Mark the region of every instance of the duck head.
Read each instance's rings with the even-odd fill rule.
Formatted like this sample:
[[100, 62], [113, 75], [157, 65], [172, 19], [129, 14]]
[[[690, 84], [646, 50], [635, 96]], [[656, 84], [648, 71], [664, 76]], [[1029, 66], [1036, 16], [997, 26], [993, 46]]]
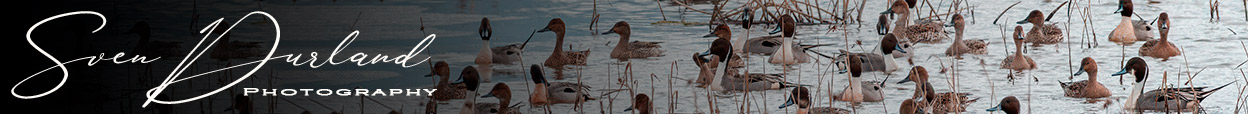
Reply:
[[1032, 10], [1029, 15], [1023, 20], [1016, 22], [1016, 24], [1020, 24], [1031, 23], [1037, 26], [1043, 25], [1044, 20], [1044, 16], [1042, 12], [1038, 10]]
[[1118, 72], [1111, 75], [1112, 76], [1117, 76], [1129, 73], [1131, 73], [1136, 77], [1135, 82], [1139, 83], [1145, 81], [1147, 78], [1147, 71], [1148, 73], [1147, 65], [1143, 59], [1139, 57], [1133, 57], [1125, 64], [1123, 69]]
[[891, 5], [889, 9], [884, 12], [880, 13], [883, 14], [899, 14], [906, 15], [910, 12], [908, 12], [908, 8], [911, 8], [909, 7], [914, 6], [907, 2], [900, 0], [898, 0]]
[[883, 54], [888, 55], [888, 54], [892, 54], [894, 50], [903, 53], [908, 53], [900, 44], [898, 39], [894, 35], [890, 33], [891, 34], [886, 34], [881, 41], [880, 49], [882, 49]]
[[897, 84], [901, 84], [906, 82], [910, 82], [912, 81], [918, 84], [922, 84], [927, 82], [928, 74], [928, 73], [924, 67], [920, 66], [916, 66], [912, 68], [907, 77], [897, 83]]
[[1119, 13], [1124, 17], [1131, 17], [1133, 13], [1133, 5], [1131, 1], [1131, 0], [1120, 0], [1117, 11], [1113, 12], [1115, 13]]
[[1024, 39], [1024, 32], [1023, 32], [1024, 30], [1022, 26], [1016, 26], [1014, 29], [1014, 35], [1013, 33], [1014, 41], [1017, 43], [1021, 44], [1021, 40], [1022, 42]]
[[903, 101], [900, 107], [899, 112], [902, 114], [925, 114], [925, 112], [920, 108], [918, 106], [916, 101], [912, 99], [907, 99]]
[[479, 76], [478, 72], [475, 67], [470, 66], [466, 66], [461, 73], [461, 78], [463, 78], [463, 82], [466, 86], [468, 91], [474, 91], [478, 88], [479, 84], [478, 79], [479, 81]]
[[560, 33], [564, 33], [565, 31], [565, 25], [561, 18], [555, 18], [551, 20], [550, 20], [547, 26], [537, 32], [554, 32], [558, 34]]
[[542, 74], [544, 74], [542, 69], [543, 68], [536, 64], [534, 64], [530, 66], [530, 72], [532, 77], [531, 77], [535, 84], [543, 84], [549, 86], [549, 84]]
[[482, 40], [488, 41], [492, 35], [492, 29], [489, 23], [489, 22], [488, 18], [482, 18], [481, 23], [481, 24], [478, 31], [480, 36]]
[[1082, 59], [1081, 63], [1080, 70], [1075, 73], [1074, 75], [1080, 75], [1085, 72], [1087, 72], [1091, 75], [1089, 76], [1095, 76], [1094, 72], [1095, 73], [1098, 72], [1097, 65], [1096, 61], [1090, 57], [1086, 57]]
[[888, 26], [889, 24], [888, 14], [880, 14], [880, 15], [877, 21], [878, 21], [877, 28], [877, 34], [882, 35], [888, 34], [889, 28]]
[[435, 63], [432, 73], [425, 75], [425, 77], [429, 77], [434, 76], [434, 75], [439, 76], [442, 78], [449, 78], [449, 64], [448, 64], [444, 61], [439, 61]]
[[653, 105], [651, 103], [651, 99], [645, 94], [638, 94], [634, 97], [632, 105], [624, 110], [625, 112], [630, 111], [637, 110], [639, 114], [652, 114], [651, 110]]
[[716, 37], [720, 39], [731, 40], [731, 29], [726, 25], [724, 25], [720, 24], [722, 25], [717, 25], [712, 31], [711, 33], [703, 36], [704, 37]]
[[1003, 99], [999, 104], [992, 108], [985, 110], [988, 111], [997, 111], [999, 110], [1004, 112], [1008, 114], [1018, 114], [1020, 110], [1019, 109], [1019, 101], [1013, 96], [1008, 96]]
[[626, 36], [630, 34], [632, 32], [628, 23], [624, 21], [620, 21], [616, 23], [615, 24], [611, 29], [610, 29], [606, 32], [600, 33], [604, 35], [609, 34], [618, 34], [622, 36]]
[[857, 56], [849, 56], [848, 61], [849, 71], [852, 77], [860, 77], [862, 72], [862, 59]]
[[783, 104], [778, 108], [782, 109], [795, 104], [800, 108], [807, 108], [811, 105], [809, 93], [808, 89], [805, 87], [801, 87], [800, 86], [791, 90], [791, 94], [784, 104]]
[[499, 101], [500, 104], [495, 113], [502, 114], [509, 112], [509, 108], [506, 106], [510, 105], [509, 102], [511, 98], [511, 94], [510, 89], [508, 85], [504, 83], [499, 83], [494, 86], [493, 87], [490, 92], [480, 98], [498, 97]]
[[785, 37], [793, 37], [795, 34], [796, 23], [794, 19], [791, 15], [787, 14], [780, 16], [780, 19], [776, 21], [778, 21], [778, 27], [773, 30], [773, 31], [769, 32], [769, 34], [783, 33], [782, 36]]

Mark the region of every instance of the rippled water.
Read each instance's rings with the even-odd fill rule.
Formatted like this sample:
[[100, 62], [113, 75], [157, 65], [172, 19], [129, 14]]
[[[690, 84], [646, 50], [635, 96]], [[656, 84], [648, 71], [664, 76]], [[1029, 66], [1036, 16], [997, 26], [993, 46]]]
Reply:
[[[437, 34], [438, 38], [424, 55], [432, 55], [432, 61], [449, 61], [454, 76], [463, 66], [474, 65], [471, 61], [481, 44], [475, 33], [480, 17], [490, 17], [494, 30], [493, 46], [524, 42], [531, 32], [542, 27], [552, 18], [562, 18], [568, 25], [566, 42], [575, 50], [592, 49], [589, 65], [565, 71], [569, 78], [558, 82], [574, 82], [578, 79], [593, 86], [595, 96], [621, 87], [617, 82], [624, 63], [631, 63], [636, 81], [635, 92], [650, 94], [659, 113], [674, 109], [678, 113], [708, 112], [706, 92], [685, 81], [697, 77], [697, 69], [688, 58], [687, 54], [704, 51], [713, 38], [701, 38], [710, 31], [704, 26], [660, 25], [648, 24], [666, 19], [672, 21], [706, 22], [710, 16], [695, 12], [680, 12], [682, 7], [667, 1], [633, 0], [598, 1], [596, 10], [593, 1], [575, 0], [533, 1], [521, 0], [435, 0], [431, 1], [340, 1], [333, 3], [326, 1], [264, 1], [262, 10], [273, 14], [282, 25], [282, 40], [276, 54], [328, 53], [353, 30], [360, 30], [359, 38], [342, 52], [395, 55], [405, 53], [427, 34]], [[1053, 18], [1071, 36], [1062, 44], [1026, 48], [1025, 54], [1035, 59], [1039, 67], [1010, 82], [1007, 70], [997, 69], [1001, 60], [1016, 47], [1002, 36], [1031, 10], [1050, 11], [1061, 2], [1024, 1], [1008, 11], [994, 24], [995, 16], [1017, 0], [979, 0], [971, 2], [974, 15], [969, 15], [965, 39], [983, 39], [989, 43], [988, 54], [971, 56], [955, 62], [940, 54], [951, 42], [915, 45], [913, 64], [902, 62], [902, 69], [889, 75], [878, 73], [866, 73], [867, 80], [899, 80], [913, 65], [931, 69], [932, 83], [938, 92], [950, 92], [949, 74], [938, 73], [943, 66], [957, 65], [957, 91], [972, 93], [979, 101], [971, 104], [965, 113], [983, 113], [1005, 96], [1019, 96], [1026, 113], [1119, 113], [1129, 91], [1131, 77], [1121, 84], [1108, 74], [1118, 71], [1125, 58], [1136, 57], [1139, 45], [1121, 46], [1104, 40], [1121, 18], [1115, 13], [1117, 0], [1083, 1], [1077, 7], [1091, 7], [1090, 28], [1085, 28], [1077, 11], [1069, 14], [1064, 9]], [[1168, 61], [1146, 57], [1151, 73], [1147, 88], [1157, 88], [1162, 82], [1162, 73], [1168, 73], [1165, 84], [1177, 85], [1190, 79], [1181, 76], [1204, 69], [1190, 84], [1197, 86], [1216, 86], [1241, 79], [1237, 66], [1245, 59], [1239, 42], [1248, 38], [1243, 32], [1248, 31], [1241, 1], [1224, 1], [1220, 21], [1210, 21], [1206, 2], [1163, 2], [1156, 5], [1137, 1], [1135, 12], [1149, 21], [1161, 12], [1169, 12], [1173, 21], [1170, 41], [1185, 49], [1185, 57], [1175, 57]], [[276, 70], [275, 88], [430, 88], [434, 81], [422, 76], [428, 73], [427, 65], [405, 68], [390, 64], [359, 66], [348, 64], [311, 68], [276, 61], [267, 65]], [[110, 15], [118, 30], [124, 30], [135, 20], [148, 20], [157, 30], [154, 39], [190, 42], [197, 40], [188, 27], [191, 2], [153, 1], [126, 1]], [[878, 44], [880, 36], [874, 33], [875, 22], [852, 23], [842, 31], [827, 32], [828, 25], [799, 26], [798, 41], [808, 44], [834, 44], [813, 49], [824, 54], [847, 48], [845, 41], [860, 41], [864, 44], [847, 50], [865, 53]], [[829, 73], [830, 61], [820, 57], [817, 62], [793, 66], [786, 80], [813, 86], [815, 106], [851, 108], [847, 102], [828, 102], [828, 91], [840, 91], [847, 83], [846, 75]], [[1087, 99], [1064, 97], [1056, 81], [1072, 81], [1068, 77], [1078, 67], [1071, 64], [1084, 57], [1094, 57], [1099, 63], [1099, 80], [1115, 94], [1111, 97], [1099, 99], [1113, 102], [1091, 102]], [[609, 51], [617, 40], [617, 35], [594, 35], [618, 21], [630, 22], [633, 30], [632, 40], [661, 42], [667, 56], [619, 61], [608, 57]], [[742, 112], [737, 107], [744, 96], [750, 98], [749, 113], [793, 113], [795, 108], [774, 109], [783, 102], [788, 89], [762, 92], [715, 94], [718, 107], [725, 112]], [[197, 26], [203, 26], [219, 16], [232, 21], [251, 11], [260, 10], [261, 5], [253, 1], [200, 1], [197, 9], [203, 16]], [[884, 92], [886, 100], [882, 102], [863, 103], [855, 107], [859, 113], [895, 113], [899, 104], [913, 92], [913, 83], [901, 84], [888, 83]], [[513, 89], [513, 103], [524, 101], [531, 85], [525, 79], [526, 65], [495, 65], [495, 81], [509, 84]], [[389, 111], [375, 103], [355, 97], [307, 97], [348, 113], [381, 113]], [[536, 33], [525, 52], [523, 64], [531, 64], [543, 62], [553, 49], [554, 33]], [[620, 112], [629, 105], [628, 91], [611, 93], [585, 105], [584, 113]], [[1239, 82], [1215, 94], [1202, 103], [1210, 113], [1233, 113], [1236, 95], [1244, 82]], [[235, 40], [271, 42], [271, 26], [262, 24], [240, 24]], [[401, 107], [408, 113], [423, 111], [425, 97], [375, 97], [388, 107]], [[748, 63], [750, 73], [782, 73], [781, 67], [764, 62], [756, 54]], [[874, 20], [874, 13], [885, 10], [882, 0], [872, 0], [865, 4], [864, 20]], [[316, 114], [330, 111], [300, 97], [287, 97]], [[269, 75], [258, 75], [238, 87], [268, 87]], [[769, 29], [746, 30], [734, 27], [735, 35], [763, 36]], [[275, 113], [294, 113], [303, 111], [279, 100]], [[458, 112], [460, 99], [439, 106], [439, 112]], [[591, 28], [591, 15], [594, 10], [602, 14], [598, 24]], [[942, 12], [948, 8], [948, 1], [931, 1]], [[210, 101], [217, 104], [214, 109], [228, 105], [228, 99], [219, 98]], [[206, 106], [178, 105], [181, 110], [196, 110]], [[706, 4], [693, 4], [693, 9], [708, 10], [713, 6]], [[572, 105], [554, 105], [555, 110], [572, 110]], [[540, 113], [540, 108], [525, 107], [524, 113]], [[680, 94], [672, 99], [668, 88]], [[491, 97], [477, 102], [496, 102]], [[1075, 76], [1073, 81], [1083, 80], [1086, 76]], [[259, 22], [260, 18], [250, 18], [247, 22]], [[667, 107], [676, 98], [676, 107]], [[258, 110], [268, 110], [268, 106], [259, 106]], [[828, 1], [819, 1], [826, 6], [830, 6]], [[208, 85], [203, 81], [191, 84]], [[658, 76], [652, 82], [650, 74]], [[269, 102], [257, 100], [257, 104]], [[729, 3], [740, 4], [738, 0]]]

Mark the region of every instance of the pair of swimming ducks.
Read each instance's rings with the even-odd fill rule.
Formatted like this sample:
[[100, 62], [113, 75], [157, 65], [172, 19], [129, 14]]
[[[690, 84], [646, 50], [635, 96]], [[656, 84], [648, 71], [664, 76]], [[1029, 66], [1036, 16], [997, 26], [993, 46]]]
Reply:
[[[465, 114], [482, 113], [519, 113], [509, 111], [517, 108], [513, 106], [508, 107], [511, 97], [509, 87], [503, 83], [496, 84], [489, 94], [480, 97], [497, 97], [500, 103], [474, 103], [477, 96], [476, 90], [479, 83], [479, 73], [476, 68], [469, 66], [463, 69], [460, 76], [462, 82], [453, 83], [449, 81], [449, 64], [443, 61], [438, 61], [434, 67], [434, 73], [426, 76], [440, 76], [436, 88], [440, 91], [433, 94], [433, 100], [440, 101], [447, 101], [453, 99], [465, 99], [465, 105], [460, 112]], [[546, 105], [583, 102], [587, 100], [595, 100], [595, 98], [589, 96], [589, 86], [575, 83], [565, 82], [548, 82], [544, 77], [542, 67], [537, 65], [531, 65], [530, 69], [531, 75], [536, 85], [532, 90], [534, 90], [530, 97], [529, 102], [533, 105]]]
[[[911, 71], [909, 76], [904, 80], [897, 83], [916, 82], [915, 94], [910, 98], [904, 101], [900, 109], [903, 114], [919, 113], [930, 112], [935, 113], [964, 112], [966, 106], [979, 100], [967, 98], [971, 94], [965, 93], [956, 93], [952, 92], [936, 93], [927, 81], [927, 74], [926, 69], [920, 66], [916, 66]], [[878, 102], [883, 101], [883, 96], [881, 91], [882, 87], [874, 82], [859, 82], [862, 68], [851, 66], [850, 86], [839, 94], [832, 96], [832, 100], [850, 102]], [[808, 90], [804, 87], [797, 87], [792, 89], [791, 96], [778, 108], [784, 108], [796, 104], [798, 107], [798, 113], [801, 114], [813, 113], [818, 114], [847, 114], [852, 112], [846, 109], [826, 107], [812, 107]], [[858, 62], [849, 61], [852, 64], [858, 64]]]
[[[483, 18], [480, 27], [478, 31], [481, 37], [482, 42], [482, 46], [474, 62], [478, 65], [482, 74], [483, 81], [490, 82], [492, 75], [492, 64], [511, 64], [520, 60], [524, 48], [527, 42], [519, 44], [514, 44], [490, 48], [490, 39], [492, 35], [492, 30], [488, 18]], [[615, 24], [611, 30], [601, 34], [620, 34], [619, 41], [612, 51], [610, 57], [620, 59], [641, 58], [662, 56], [664, 52], [658, 42], [653, 42], [635, 41], [629, 42], [631, 32], [628, 22], [620, 21]], [[590, 52], [589, 50], [579, 51], [564, 51], [564, 35], [566, 31], [565, 23], [559, 18], [553, 18], [547, 25], [547, 26], [536, 32], [552, 32], [556, 34], [556, 45], [552, 53], [546, 60], [543, 65], [551, 67], [561, 67], [565, 65], [586, 65], [586, 60]]]
[[[1161, 111], [1165, 112], [1174, 111], [1187, 112], [1201, 110], [1200, 102], [1204, 100], [1210, 95], [1220, 89], [1234, 83], [1232, 82], [1215, 88], [1207, 89], [1210, 87], [1188, 87], [1168, 88], [1154, 89], [1143, 93], [1148, 76], [1148, 70], [1146, 62], [1141, 57], [1132, 57], [1125, 65], [1123, 69], [1110, 76], [1118, 76], [1126, 74], [1131, 74], [1135, 76], [1131, 92], [1122, 108], [1132, 112], [1155, 111]], [[1082, 59], [1080, 70], [1074, 75], [1080, 75], [1086, 72], [1088, 76], [1088, 80], [1072, 82], [1060, 82], [1066, 96], [1078, 98], [1101, 98], [1110, 96], [1113, 94], [1097, 81], [1097, 63], [1091, 57]], [[1020, 112], [1018, 101], [1013, 95], [1005, 98], [995, 107], [986, 111], [996, 111], [1001, 110], [1011, 114], [1016, 114]]]

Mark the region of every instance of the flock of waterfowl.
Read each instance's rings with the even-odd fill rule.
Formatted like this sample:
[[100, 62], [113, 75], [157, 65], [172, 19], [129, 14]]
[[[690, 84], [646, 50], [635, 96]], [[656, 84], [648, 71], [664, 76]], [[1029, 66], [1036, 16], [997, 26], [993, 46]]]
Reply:
[[[699, 70], [694, 83], [699, 87], [715, 91], [740, 92], [792, 89], [781, 109], [796, 105], [798, 114], [852, 113], [849, 109], [829, 107], [814, 107], [810, 90], [804, 85], [786, 81], [783, 74], [743, 73], [745, 65], [742, 56], [752, 54], [768, 56], [767, 64], [792, 65], [812, 62], [811, 49], [831, 44], [802, 44], [795, 40], [797, 24], [790, 14], [782, 14], [774, 21], [777, 26], [771, 33], [777, 35], [750, 38], [748, 34], [736, 39], [729, 25], [715, 25], [706, 37], [717, 37], [707, 47], [705, 52], [693, 54], [692, 59]], [[958, 58], [966, 54], [985, 55], [989, 44], [982, 40], [963, 38], [967, 24], [961, 14], [953, 14], [947, 23], [936, 20], [911, 20], [910, 9], [915, 6], [914, 0], [896, 0], [881, 16], [878, 28], [881, 38], [874, 52], [853, 52], [842, 49], [837, 56], [824, 56], [833, 59], [839, 73], [848, 73], [848, 87], [827, 97], [840, 102], [883, 102], [885, 97], [880, 91], [887, 82], [862, 80], [863, 72], [878, 72], [889, 73], [900, 70], [896, 58], [906, 56], [914, 45], [937, 43], [948, 39], [944, 27], [953, 27], [955, 35], [943, 55]], [[488, 18], [483, 18], [479, 29], [482, 45], [473, 65], [463, 68], [456, 83], [451, 80], [449, 64], [443, 61], [433, 63], [433, 71], [425, 77], [437, 76], [436, 91], [430, 98], [428, 107], [437, 107], [438, 103], [462, 98], [460, 114], [508, 113], [518, 114], [516, 105], [510, 104], [512, 91], [506, 83], [497, 83], [482, 96], [477, 91], [481, 83], [491, 82], [493, 64], [515, 64], [528, 43], [491, 47], [490, 40], [493, 32]], [[564, 47], [565, 23], [561, 18], [553, 18], [537, 32], [553, 32], [556, 39], [553, 51], [541, 65], [533, 64], [528, 69], [534, 86], [527, 101], [531, 106], [545, 107], [548, 112], [550, 105], [580, 103], [598, 98], [592, 96], [589, 85], [571, 82], [555, 82], [547, 80], [542, 67], [561, 68], [568, 65], [586, 66], [590, 50], [576, 51]], [[1192, 111], [1200, 109], [1200, 101], [1231, 83], [1213, 88], [1202, 87], [1166, 88], [1144, 91], [1145, 82], [1148, 78], [1148, 65], [1141, 57], [1132, 57], [1115, 76], [1130, 74], [1135, 80], [1123, 109], [1134, 111]], [[1131, 45], [1138, 41], [1146, 41], [1138, 50], [1139, 55], [1165, 60], [1182, 53], [1167, 39], [1171, 20], [1166, 13], [1160, 13], [1155, 28], [1143, 21], [1132, 21], [1133, 5], [1130, 0], [1120, 0], [1117, 13], [1121, 14], [1121, 20], [1107, 40], [1123, 45]], [[930, 83], [927, 69], [922, 66], [913, 66], [902, 81], [895, 83], [915, 83], [913, 96], [902, 101], [898, 111], [903, 114], [965, 112], [968, 104], [976, 102], [979, 98], [971, 98], [969, 93], [936, 92]], [[1033, 70], [1038, 67], [1032, 58], [1022, 53], [1023, 44], [1046, 45], [1064, 42], [1063, 30], [1055, 24], [1047, 24], [1042, 11], [1033, 10], [1013, 28], [1012, 39], [1016, 50], [1002, 59], [1000, 68], [1015, 71]], [[617, 34], [618, 40], [609, 54], [610, 58], [622, 60], [666, 56], [660, 42], [638, 41], [630, 38], [632, 32], [628, 22], [618, 21], [602, 35]], [[1098, 64], [1092, 57], [1084, 57], [1079, 64], [1079, 68], [1074, 75], [1087, 75], [1087, 80], [1059, 83], [1067, 98], [1105, 98], [1114, 94], [1097, 80]], [[138, 22], [128, 33], [139, 34], [140, 41], [134, 53], [145, 55], [177, 55], [178, 42], [151, 41], [148, 22]], [[212, 57], [224, 61], [231, 59], [258, 56], [258, 42], [229, 41], [229, 34], [224, 34], [223, 41], [212, 53]], [[643, 93], [635, 95], [626, 111], [634, 111], [645, 114], [654, 112], [650, 96]], [[1020, 113], [1019, 99], [1008, 95], [988, 111], [1003, 111], [1009, 114]], [[251, 105], [247, 96], [237, 96], [231, 108], [249, 114]], [[498, 98], [498, 103], [478, 103], [476, 98]], [[889, 22], [884, 16], [897, 15], [895, 22]], [[428, 109], [425, 113], [437, 113], [435, 109]], [[1020, 24], [1032, 24], [1028, 30]], [[230, 24], [223, 23], [218, 25], [223, 27]], [[1152, 35], [1155, 30], [1161, 35]], [[221, 35], [222, 31], [212, 31]]]
[[[851, 113], [847, 109], [824, 107], [813, 107], [809, 90], [802, 85], [784, 80], [785, 74], [766, 74], [741, 72], [745, 65], [741, 57], [747, 53], [768, 56], [767, 63], [782, 65], [802, 64], [811, 62], [810, 49], [829, 44], [801, 44], [795, 41], [796, 23], [792, 16], [783, 13], [774, 21], [777, 26], [771, 33], [780, 35], [749, 38], [748, 36], [735, 39], [731, 28], [727, 25], [716, 25], [706, 37], [716, 37], [702, 53], [694, 53], [692, 58], [700, 73], [693, 82], [700, 87], [715, 91], [742, 92], [776, 90], [792, 88], [789, 97], [779, 109], [796, 105], [799, 114], [812, 113]], [[914, 5], [913, 0], [896, 0], [881, 16], [879, 29], [882, 36], [875, 52], [853, 52], [840, 49], [840, 54], [832, 58], [840, 73], [849, 73], [849, 85], [841, 91], [828, 97], [841, 102], [882, 102], [884, 96], [879, 91], [886, 82], [864, 81], [861, 76], [865, 72], [893, 72], [899, 70], [896, 58], [916, 49], [910, 49], [910, 45], [941, 42], [948, 39], [944, 27], [953, 27], [955, 34], [951, 45], [945, 50], [944, 55], [959, 58], [967, 54], [984, 55], [988, 47], [986, 41], [962, 38], [967, 25], [961, 14], [953, 14], [947, 23], [936, 20], [920, 20], [911, 25], [910, 10]], [[454, 99], [466, 99], [461, 113], [517, 113], [508, 111], [509, 97], [499, 97], [502, 104], [474, 105], [478, 80], [488, 82], [490, 78], [490, 64], [497, 63], [507, 64], [519, 60], [504, 56], [518, 56], [523, 45], [510, 45], [502, 47], [489, 48], [489, 37], [491, 30], [487, 19], [482, 19], [480, 32], [484, 43], [476, 61], [477, 67], [467, 66], [461, 75], [462, 82], [450, 83], [446, 62], [437, 62], [433, 75], [439, 76], [437, 87], [441, 91], [432, 97], [439, 102]], [[1139, 57], [1132, 57], [1122, 69], [1111, 76], [1130, 74], [1136, 78], [1131, 93], [1124, 106], [1124, 110], [1141, 111], [1191, 111], [1199, 109], [1199, 102], [1226, 85], [1213, 88], [1204, 87], [1166, 88], [1144, 92], [1143, 87], [1148, 77], [1148, 65]], [[1123, 45], [1131, 45], [1136, 41], [1147, 41], [1138, 50], [1140, 55], [1164, 60], [1182, 53], [1167, 39], [1170, 23], [1167, 13], [1160, 13], [1155, 28], [1144, 22], [1131, 20], [1133, 4], [1128, 0], [1120, 0], [1117, 13], [1121, 14], [1122, 20], [1110, 35], [1108, 40]], [[902, 102], [899, 111], [904, 114], [965, 112], [968, 104], [976, 102], [979, 98], [969, 98], [970, 93], [936, 92], [928, 80], [928, 71], [922, 66], [913, 66], [906, 77], [897, 84], [915, 82], [914, 95]], [[1037, 65], [1032, 58], [1022, 53], [1023, 44], [1042, 45], [1056, 44], [1064, 41], [1063, 31], [1055, 24], [1047, 24], [1042, 11], [1033, 10], [1013, 28], [1012, 36], [1015, 52], [1002, 59], [1000, 68], [1017, 72], [1036, 69]], [[577, 103], [596, 99], [588, 94], [588, 85], [566, 82], [550, 82], [545, 79], [542, 68], [535, 64], [529, 68], [535, 86], [528, 100], [533, 106], [546, 106], [554, 104]], [[621, 60], [665, 56], [659, 42], [636, 41], [630, 38], [631, 32], [628, 21], [615, 22], [613, 27], [602, 34], [618, 34], [618, 40], [609, 54], [611, 58]], [[1090, 56], [1082, 59], [1077, 75], [1087, 74], [1088, 80], [1059, 83], [1067, 98], [1104, 98], [1114, 94], [1097, 81], [1098, 64]], [[556, 17], [538, 32], [555, 32], [556, 41], [554, 51], [542, 65], [557, 68], [567, 65], [585, 65], [589, 50], [570, 52], [564, 50], [564, 22]], [[1003, 111], [1010, 114], [1020, 113], [1019, 100], [1013, 96], [1008, 96], [988, 111]], [[633, 99], [632, 106], [626, 110], [647, 113], [653, 112], [650, 97], [645, 94], [637, 94]], [[489, 93], [496, 97], [509, 95], [509, 89], [505, 83], [498, 83]], [[893, 14], [898, 16], [890, 32], [885, 15]], [[1159, 39], [1152, 39], [1154, 29], [1160, 33]], [[1032, 24], [1028, 30], [1020, 24]]]

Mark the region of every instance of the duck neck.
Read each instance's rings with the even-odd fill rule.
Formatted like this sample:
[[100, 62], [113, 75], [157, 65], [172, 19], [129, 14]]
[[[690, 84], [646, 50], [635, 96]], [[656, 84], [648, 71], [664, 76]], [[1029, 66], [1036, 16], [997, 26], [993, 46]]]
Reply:
[[556, 36], [556, 45], [551, 56], [552, 58], [555, 57], [562, 57], [563, 47], [563, 45], [565, 33], [561, 31], [557, 31], [555, 32]]
[[[725, 63], [721, 63], [716, 67], [716, 71], [714, 73], [714, 77], [712, 78], [712, 82], [708, 86], [709, 89], [718, 91], [720, 90], [724, 90], [723, 86], [722, 85], [722, 81], [726, 79], [725, 75], [730, 72], [726, 72], [727, 67]], [[717, 60], [713, 60], [711, 61], [715, 61]]]
[[509, 104], [511, 99], [510, 96], [495, 96], [498, 98], [499, 102], [498, 113], [496, 114], [506, 114], [510, 111]]
[[[855, 76], [848, 77], [850, 82], [849, 85], [849, 90], [843, 91], [853, 96], [849, 98], [853, 98], [856, 99], [861, 98], [862, 92], [861, 77]], [[846, 96], [841, 96], [844, 97]]]
[[906, 30], [908, 30], [904, 28], [907, 27], [909, 23], [909, 13], [906, 13], [902, 14], [898, 14], [897, 13], [898, 17], [895, 23], [895, 27], [893, 29], [893, 33], [896, 35], [900, 35], [896, 33], [901, 33], [905, 31]]
[[617, 33], [620, 37], [618, 42], [617, 40], [617, 46], [616, 44], [615, 49], [631, 49], [631, 45], [629, 45], [630, 35], [630, 33]]
[[798, 107], [796, 114], [807, 114], [809, 113], [809, 109], [804, 107], [800, 107], [799, 109]]
[[1022, 51], [1022, 47], [1023, 41], [1021, 40], [1015, 40], [1016, 53], [1013, 55], [1017, 57], [1015, 58], [1021, 59], [1021, 57], [1023, 57]]
[[482, 64], [482, 62], [488, 63], [493, 61], [492, 60], [493, 53], [489, 46], [490, 46], [490, 44], [488, 40], [484, 40], [480, 49], [478, 56], [479, 59], [478, 64]]
[[465, 94], [464, 107], [466, 107], [462, 109], [466, 109], [463, 111], [474, 111], [470, 109], [475, 109], [475, 100], [477, 96], [475, 91], [471, 90], [469, 90], [464, 92], [467, 94]]
[[440, 76], [439, 74], [439, 80], [437, 84], [438, 88], [442, 88], [444, 86], [449, 86], [450, 82], [449, 84], [449, 76]]
[[1090, 83], [1100, 83], [1097, 80], [1097, 73], [1095, 72], [1087, 72], [1088, 74], [1088, 81], [1090, 81]]
[[1136, 108], [1137, 100], [1140, 96], [1140, 93], [1141, 95], [1145, 85], [1145, 84], [1141, 82], [1134, 82], [1133, 85], [1130, 96], [1129, 97], [1124, 105], [1124, 109], [1130, 110], [1134, 110]]

